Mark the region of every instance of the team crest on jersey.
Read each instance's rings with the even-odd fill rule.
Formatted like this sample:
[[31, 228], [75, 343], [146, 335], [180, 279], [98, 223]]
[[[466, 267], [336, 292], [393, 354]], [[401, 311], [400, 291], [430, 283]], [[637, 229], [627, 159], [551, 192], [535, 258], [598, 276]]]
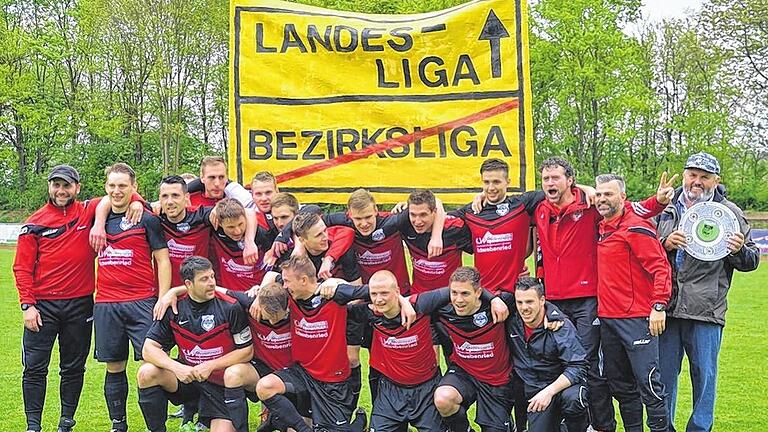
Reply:
[[311, 304], [312, 308], [316, 308], [319, 307], [322, 301], [322, 298], [319, 296], [314, 296], [311, 300]]
[[125, 231], [129, 229], [135, 225], [127, 218], [122, 218], [119, 226], [122, 231]]
[[19, 234], [19, 235], [23, 235], [28, 233], [29, 231], [29, 226], [24, 226], [20, 229]]
[[485, 312], [481, 312], [476, 314], [473, 316], [473, 323], [478, 327], [482, 327], [488, 323], [488, 318]]
[[239, 240], [237, 243], [238, 247], [242, 250], [244, 250], [245, 246], [244, 238], [243, 240]]
[[265, 216], [266, 219], [269, 220], [273, 220], [273, 215], [272, 217], [271, 213], [266, 213]]
[[384, 239], [385, 237], [385, 233], [384, 235], [383, 229], [376, 229], [372, 234], [372, 239], [375, 241], [380, 241]]
[[210, 331], [214, 326], [214, 315], [203, 315], [201, 318], [201, 327], [206, 331]]
[[191, 228], [189, 224], [185, 222], [184, 222], [176, 225], [176, 227], [177, 231], [182, 232], [186, 232], [190, 230], [190, 228]]
[[571, 217], [572, 217], [573, 221], [576, 222], [580, 220], [581, 219], [583, 215], [583, 211], [579, 210], [575, 212], [574, 212]]
[[499, 216], [503, 216], [509, 213], [509, 203], [501, 203], [503, 204], [498, 204], [496, 207], [496, 212]]

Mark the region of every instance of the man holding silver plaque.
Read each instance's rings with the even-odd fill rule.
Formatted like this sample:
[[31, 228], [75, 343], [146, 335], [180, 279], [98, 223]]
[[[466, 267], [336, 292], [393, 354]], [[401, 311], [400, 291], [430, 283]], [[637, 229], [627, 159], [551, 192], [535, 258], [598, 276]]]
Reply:
[[674, 420], [678, 381], [684, 352], [689, 359], [693, 392], [693, 411], [686, 428], [686, 432], [711, 431], [713, 426], [718, 357], [727, 307], [727, 294], [730, 287], [734, 270], [746, 272], [756, 270], [761, 255], [750, 235], [750, 228], [742, 210], [723, 196], [717, 186], [720, 180], [720, 164], [712, 154], [701, 152], [688, 157], [683, 174], [683, 185], [659, 218], [658, 235], [672, 267], [672, 294], [667, 312], [666, 330], [660, 337], [660, 366], [661, 378], [668, 393], [667, 402], [669, 411], [670, 431], [674, 431]]

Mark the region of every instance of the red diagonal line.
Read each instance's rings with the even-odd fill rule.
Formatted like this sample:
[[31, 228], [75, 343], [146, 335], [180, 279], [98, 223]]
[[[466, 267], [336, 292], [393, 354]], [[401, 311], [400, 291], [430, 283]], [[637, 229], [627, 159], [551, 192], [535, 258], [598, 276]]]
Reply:
[[376, 153], [404, 146], [425, 138], [466, 125], [474, 123], [509, 111], [519, 107], [519, 99], [515, 98], [501, 104], [467, 116], [405, 135], [389, 139], [337, 157], [280, 174], [277, 177], [277, 182], [282, 183], [294, 179], [302, 177], [368, 157]]

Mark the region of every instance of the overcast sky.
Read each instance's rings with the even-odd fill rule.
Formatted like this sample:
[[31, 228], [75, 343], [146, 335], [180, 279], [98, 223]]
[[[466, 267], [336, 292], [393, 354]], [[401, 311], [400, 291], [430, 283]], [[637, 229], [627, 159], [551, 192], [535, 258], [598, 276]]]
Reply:
[[703, 1], [704, 0], [643, 0], [643, 16], [655, 21], [658, 21], [665, 18], [676, 18], [684, 16], [687, 9], [698, 10]]

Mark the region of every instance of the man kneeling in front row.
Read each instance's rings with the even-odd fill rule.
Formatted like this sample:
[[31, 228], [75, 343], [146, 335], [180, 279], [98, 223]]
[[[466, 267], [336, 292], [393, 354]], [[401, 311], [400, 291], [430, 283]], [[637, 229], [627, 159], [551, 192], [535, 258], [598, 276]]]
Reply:
[[[166, 432], [167, 404], [169, 400], [176, 405], [195, 399], [199, 394], [200, 404], [200, 418], [210, 422], [211, 432], [234, 432], [225, 404], [223, 374], [226, 367], [249, 361], [252, 356], [252, 336], [246, 315], [240, 305], [234, 299], [215, 292], [216, 285], [211, 263], [205, 258], [193, 256], [184, 260], [179, 270], [189, 295], [179, 300], [176, 314], [171, 310], [167, 310], [162, 320], [154, 322], [147, 335], [142, 354], [146, 363], [140, 367], [137, 375], [139, 390], [139, 404], [147, 426], [151, 432]], [[179, 361], [173, 359], [166, 353], [175, 345], [179, 346]]]

